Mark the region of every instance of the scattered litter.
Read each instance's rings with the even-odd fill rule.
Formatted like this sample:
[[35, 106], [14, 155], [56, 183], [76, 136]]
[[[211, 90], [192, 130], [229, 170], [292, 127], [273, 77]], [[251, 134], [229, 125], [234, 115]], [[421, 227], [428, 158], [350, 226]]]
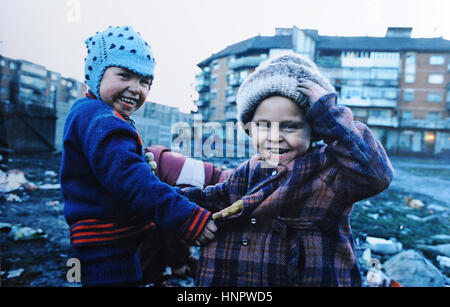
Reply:
[[6, 278], [16, 278], [20, 276], [24, 271], [23, 267], [18, 269], [9, 271], [8, 271], [7, 275], [8, 274]]
[[43, 190], [60, 189], [60, 184], [42, 184], [44, 185], [40, 185], [38, 188], [42, 190]]
[[406, 206], [411, 208], [418, 209], [422, 208], [426, 205], [420, 200], [411, 198], [412, 197], [407, 197], [405, 203]]
[[31, 191], [34, 191], [38, 189], [38, 186], [35, 184], [29, 181], [28, 181], [24, 184], [24, 188]]
[[19, 170], [13, 169], [12, 170], [8, 170], [6, 173], [0, 170], [0, 192], [3, 193], [8, 193], [16, 190], [23, 186], [27, 181], [24, 172], [23, 172]]
[[370, 244], [370, 248], [372, 252], [383, 254], [394, 254], [400, 252], [403, 248], [402, 243], [398, 242], [397, 242], [395, 238], [392, 238], [388, 240], [382, 238], [372, 237], [366, 237], [366, 241]]
[[45, 204], [48, 206], [57, 206], [61, 203], [60, 202], [56, 200], [54, 201], [47, 201]]
[[446, 234], [437, 234], [432, 236], [431, 237], [432, 241], [438, 243], [450, 243], [450, 235]]
[[11, 234], [13, 235], [15, 241], [30, 240], [42, 238], [46, 238], [47, 236], [43, 230], [39, 228], [38, 229], [34, 229], [29, 227], [20, 227], [20, 225], [14, 225], [11, 230]]
[[19, 195], [13, 194], [12, 193], [7, 195], [6, 200], [8, 202], [15, 202], [19, 203], [23, 202], [23, 199], [18, 196]]
[[370, 213], [366, 215], [370, 217], [373, 219], [377, 220], [379, 216], [379, 214], [378, 213], [370, 214]]
[[406, 217], [413, 220], [423, 222], [428, 222], [433, 220], [438, 219], [438, 216], [434, 215], [430, 215], [425, 217], [421, 217], [411, 214], [406, 214]]
[[9, 232], [11, 229], [13, 225], [9, 223], [0, 223], [0, 231], [5, 231]]
[[436, 211], [445, 211], [448, 210], [444, 207], [438, 205], [432, 204], [431, 204], [427, 206], [428, 209]]
[[362, 258], [366, 264], [370, 262], [372, 258], [371, 253], [371, 252], [370, 248], [366, 248], [368, 249], [365, 249], [362, 255]]
[[57, 173], [56, 172], [52, 170], [49, 170], [44, 172], [44, 176], [49, 177], [57, 177]]

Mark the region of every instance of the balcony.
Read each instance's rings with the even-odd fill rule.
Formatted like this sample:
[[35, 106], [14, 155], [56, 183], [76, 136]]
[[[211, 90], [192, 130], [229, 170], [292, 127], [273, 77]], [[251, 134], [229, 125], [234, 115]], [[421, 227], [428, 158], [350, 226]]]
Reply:
[[236, 102], [236, 97], [235, 95], [231, 95], [226, 97], [226, 102], [229, 104], [235, 104]]
[[433, 129], [450, 129], [450, 121], [449, 119], [443, 120], [444, 119], [438, 120], [416, 119], [402, 119], [400, 123], [400, 127], [408, 128], [412, 128]]
[[200, 93], [201, 92], [205, 92], [209, 91], [210, 87], [210, 82], [202, 82], [204, 83], [200, 83], [195, 86], [195, 90]]
[[203, 107], [207, 107], [209, 105], [209, 101], [203, 99], [199, 99], [199, 100], [194, 101], [194, 103], [197, 107], [201, 108]]
[[247, 68], [257, 67], [261, 62], [265, 60], [264, 58], [258, 57], [252, 57], [248, 56], [250, 57], [245, 57], [239, 58], [229, 63], [229, 68], [234, 70], [238, 69]]
[[226, 120], [237, 120], [237, 112], [235, 111], [227, 111], [226, 113], [225, 111], [225, 116]]
[[369, 116], [367, 120], [367, 124], [371, 126], [376, 126], [393, 127], [397, 128], [399, 126], [398, 119], [397, 117], [379, 117]]
[[324, 56], [317, 59], [316, 63], [319, 67], [330, 68], [336, 68], [341, 67], [342, 61], [341, 63], [341, 58], [339, 57]]
[[393, 108], [397, 107], [397, 101], [394, 99], [385, 99], [369, 98], [355, 97], [351, 97], [349, 98], [340, 98], [339, 101], [344, 105], [351, 107], [374, 107]]

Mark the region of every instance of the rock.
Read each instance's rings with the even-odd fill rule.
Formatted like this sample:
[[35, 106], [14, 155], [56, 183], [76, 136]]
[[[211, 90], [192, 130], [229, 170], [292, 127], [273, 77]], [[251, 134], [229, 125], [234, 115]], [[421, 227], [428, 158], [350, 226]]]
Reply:
[[448, 275], [449, 273], [450, 275], [450, 257], [449, 257], [438, 255], [436, 258], [437, 262], [438, 260], [439, 266], [440, 268], [443, 273]]
[[366, 240], [370, 245], [370, 248], [373, 252], [381, 254], [394, 254], [399, 252], [403, 249], [402, 243], [398, 242], [395, 241], [395, 239], [385, 240], [387, 239], [372, 237], [367, 237]]
[[450, 257], [450, 243], [448, 244], [430, 245], [426, 245], [418, 244], [416, 247], [421, 250], [437, 254], [446, 255], [444, 256]]
[[444, 275], [428, 260], [420, 253], [414, 250], [406, 250], [388, 259], [383, 265], [383, 267], [387, 274], [393, 279], [397, 281], [404, 286], [415, 287], [444, 287], [446, 279]]

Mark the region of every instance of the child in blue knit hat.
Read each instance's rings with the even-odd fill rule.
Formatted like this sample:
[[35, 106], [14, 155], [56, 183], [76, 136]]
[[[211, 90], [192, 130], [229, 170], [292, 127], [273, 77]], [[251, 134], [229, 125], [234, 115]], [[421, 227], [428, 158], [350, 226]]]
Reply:
[[153, 80], [155, 61], [148, 45], [130, 26], [120, 27], [110, 27], [86, 40], [87, 54], [85, 69], [85, 80], [90, 89], [84, 98], [76, 100], [67, 117], [64, 129], [60, 178], [62, 195], [64, 199], [64, 214], [70, 229], [70, 239], [74, 257], [80, 259], [82, 284], [86, 286], [107, 285], [137, 285], [142, 278], [142, 271], [137, 249], [143, 237], [156, 225], [176, 231], [182, 238], [199, 245], [213, 239], [217, 228], [210, 218], [211, 213], [180, 195], [170, 186], [160, 181], [152, 172], [143, 155], [143, 143], [129, 116], [144, 104]]

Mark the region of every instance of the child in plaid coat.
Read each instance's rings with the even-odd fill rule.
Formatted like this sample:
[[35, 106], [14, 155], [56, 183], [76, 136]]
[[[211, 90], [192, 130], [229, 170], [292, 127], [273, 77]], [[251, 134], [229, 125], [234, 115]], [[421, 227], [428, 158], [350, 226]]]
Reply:
[[[337, 96], [333, 87], [312, 62], [296, 54], [288, 54], [270, 60], [259, 68], [241, 85], [237, 97], [238, 116], [241, 123], [250, 125], [248, 132], [259, 153], [239, 166], [225, 182], [204, 189], [194, 188], [183, 189], [183, 194], [216, 214], [219, 229], [214, 240], [202, 248], [197, 279], [198, 286], [361, 286], [361, 276], [354, 252], [354, 244], [349, 219], [354, 203], [379, 193], [388, 187], [393, 177], [393, 169], [381, 144], [376, 140], [368, 127], [362, 123], [355, 121], [349, 108], [337, 104]], [[322, 144], [312, 143], [317, 140], [323, 140]]]

